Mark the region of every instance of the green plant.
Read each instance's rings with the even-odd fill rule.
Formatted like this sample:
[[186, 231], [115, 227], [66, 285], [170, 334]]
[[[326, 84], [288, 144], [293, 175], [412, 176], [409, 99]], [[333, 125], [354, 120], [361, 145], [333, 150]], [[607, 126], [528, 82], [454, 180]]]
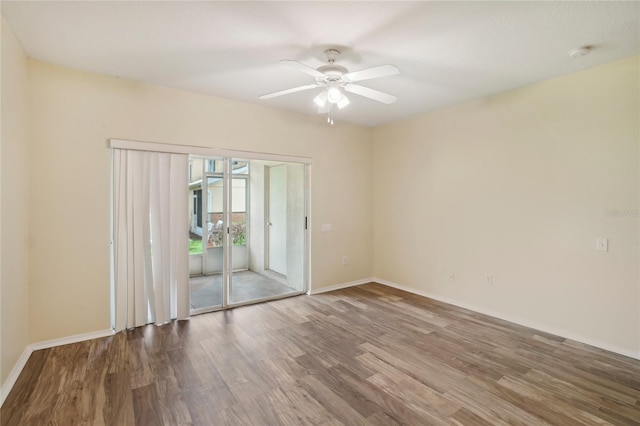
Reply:
[[[236, 223], [231, 225], [230, 233], [232, 240], [232, 244], [236, 246], [242, 245], [246, 245], [246, 223]], [[208, 247], [222, 247], [224, 225], [215, 225], [209, 233], [208, 240]]]
[[189, 254], [202, 254], [202, 240], [196, 240], [190, 239], [189, 242]]
[[246, 223], [237, 223], [236, 224], [232, 224], [231, 229], [232, 241], [233, 245], [246, 245]]

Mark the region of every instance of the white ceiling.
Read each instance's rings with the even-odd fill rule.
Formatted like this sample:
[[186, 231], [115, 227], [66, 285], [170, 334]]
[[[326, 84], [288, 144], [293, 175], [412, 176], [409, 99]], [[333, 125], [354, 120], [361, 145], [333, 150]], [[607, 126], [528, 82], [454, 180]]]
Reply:
[[[260, 101], [259, 95], [314, 82], [314, 78], [279, 63], [279, 59], [296, 59], [315, 68], [323, 64], [323, 50], [337, 46], [343, 53], [336, 62], [352, 71], [389, 63], [400, 68], [401, 75], [362, 82], [366, 86], [396, 95], [399, 101], [387, 106], [352, 94], [350, 105], [336, 114], [336, 120], [373, 126], [638, 54], [640, 42], [640, 2], [605, 1], [583, 2], [534, 1], [410, 2], [231, 2], [151, 1], [119, 2], [1, 1], [2, 15], [30, 57], [55, 64], [313, 115], [317, 114], [312, 101], [317, 89]], [[593, 46], [589, 55], [571, 60], [567, 54], [570, 49], [584, 45]]]

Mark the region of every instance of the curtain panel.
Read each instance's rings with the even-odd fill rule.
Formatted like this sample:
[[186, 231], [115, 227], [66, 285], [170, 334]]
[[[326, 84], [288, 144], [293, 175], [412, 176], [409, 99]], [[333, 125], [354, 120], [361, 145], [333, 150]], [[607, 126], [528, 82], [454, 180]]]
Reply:
[[184, 154], [163, 153], [122, 149], [113, 149], [113, 287], [112, 302], [114, 306], [112, 324], [115, 331], [153, 323], [160, 325], [174, 319], [186, 319], [189, 315], [188, 222], [188, 202], [187, 198], [188, 184], [188, 156]]

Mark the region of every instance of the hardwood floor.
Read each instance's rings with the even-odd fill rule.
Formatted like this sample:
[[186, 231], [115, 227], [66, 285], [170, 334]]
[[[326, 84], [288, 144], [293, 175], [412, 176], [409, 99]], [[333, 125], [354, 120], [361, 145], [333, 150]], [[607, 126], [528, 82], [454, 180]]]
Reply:
[[161, 327], [146, 326], [109, 337], [34, 352], [1, 410], [1, 425], [83, 424], [88, 425], [268, 425], [291, 424], [337, 425], [454, 424], [477, 425], [523, 424], [527, 425], [640, 424], [640, 362], [595, 348], [380, 285], [370, 284], [313, 296], [303, 296], [197, 316], [188, 321], [175, 322]]

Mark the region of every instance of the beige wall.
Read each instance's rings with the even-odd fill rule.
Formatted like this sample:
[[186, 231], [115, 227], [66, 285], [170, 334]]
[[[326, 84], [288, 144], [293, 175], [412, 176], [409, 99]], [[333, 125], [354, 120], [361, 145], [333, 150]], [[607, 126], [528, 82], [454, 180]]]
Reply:
[[[465, 305], [573, 336], [632, 354], [640, 355], [640, 305], [638, 261], [639, 153], [639, 57], [629, 59], [394, 123], [374, 129], [374, 276]], [[594, 251], [596, 237], [609, 237], [609, 252]], [[629, 217], [611, 217], [605, 215], [606, 209], [631, 209]], [[493, 285], [486, 283], [487, 274], [493, 275]]]
[[0, 330], [0, 383], [4, 383], [11, 370], [29, 342], [29, 260], [28, 249], [29, 219], [28, 198], [29, 194], [28, 157], [28, 67], [27, 58], [3, 19], [1, 31], [1, 110], [2, 116], [0, 158], [1, 156], [1, 197], [0, 206], [1, 257], [0, 297], [1, 301]]
[[[109, 287], [110, 157], [107, 140], [115, 138], [223, 148], [309, 157], [313, 157], [312, 216], [316, 224], [312, 229], [312, 287], [317, 288], [370, 277], [372, 268], [372, 225], [370, 211], [372, 203], [371, 170], [371, 129], [339, 123], [332, 127], [325, 124], [321, 117], [309, 117], [277, 110], [62, 68], [32, 60], [30, 64], [32, 92], [32, 149], [30, 175], [32, 181], [48, 183], [31, 188], [30, 206], [32, 210], [31, 225], [34, 241], [31, 253], [31, 339], [38, 341], [109, 328]], [[333, 233], [320, 234], [320, 223], [333, 223]], [[341, 266], [341, 255], [349, 255], [350, 265]], [[42, 205], [51, 206], [45, 213], [39, 210]]]

